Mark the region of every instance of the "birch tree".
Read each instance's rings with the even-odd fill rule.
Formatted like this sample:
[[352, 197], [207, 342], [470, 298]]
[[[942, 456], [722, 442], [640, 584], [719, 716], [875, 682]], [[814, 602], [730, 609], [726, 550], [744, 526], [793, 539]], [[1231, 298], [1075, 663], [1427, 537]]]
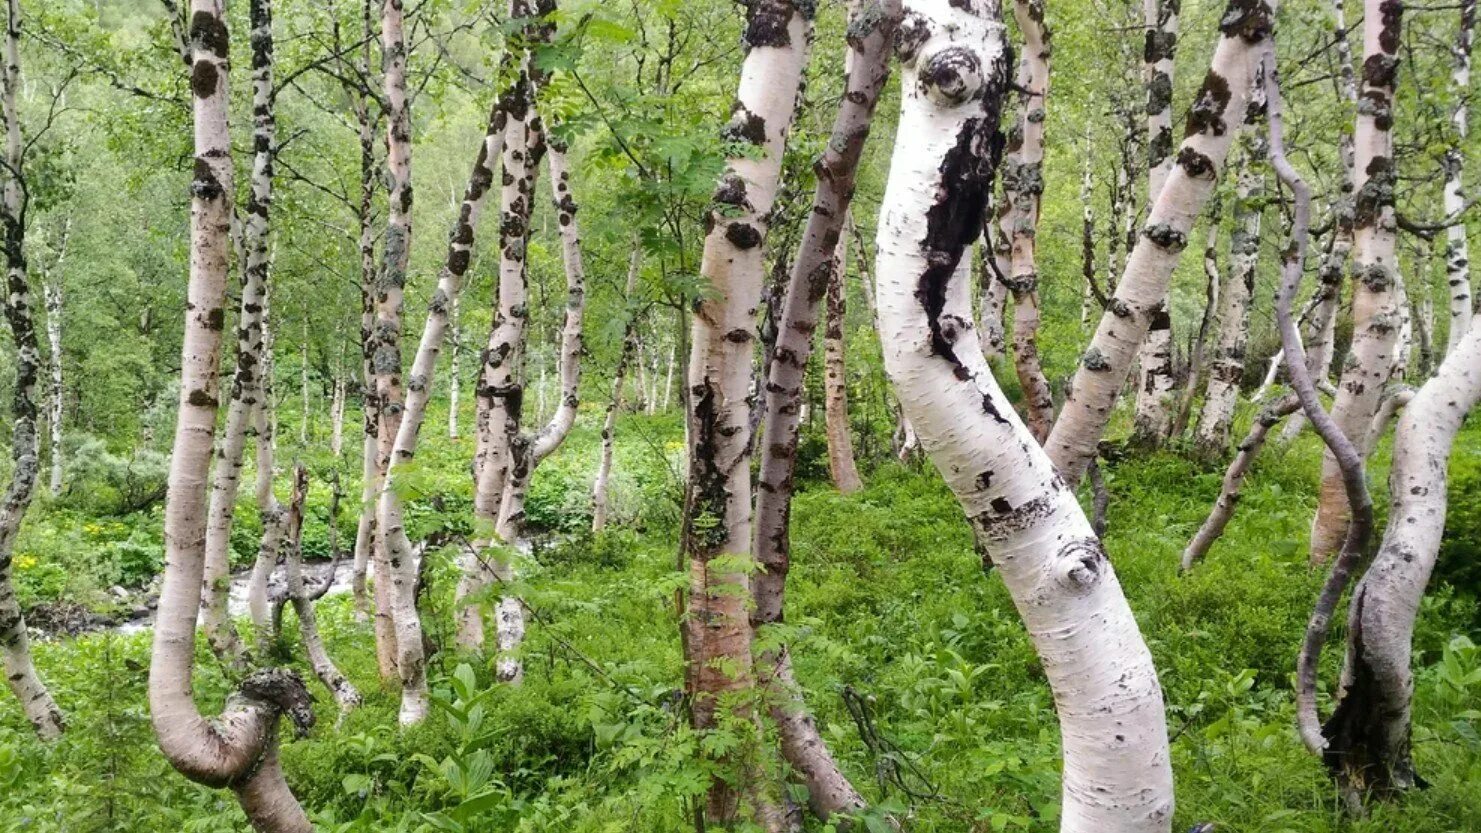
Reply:
[[1257, 73], [1239, 140], [1242, 162], [1236, 177], [1233, 228], [1230, 237], [1229, 278], [1220, 294], [1219, 329], [1204, 402], [1195, 437], [1195, 446], [1204, 458], [1222, 459], [1227, 447], [1244, 370], [1256, 276], [1261, 246], [1261, 222], [1265, 202], [1263, 164], [1267, 151], [1261, 125], [1264, 112], [1263, 78]]
[[64, 269], [72, 219], [68, 217], [64, 224], [58, 252], [50, 270], [45, 274], [43, 288], [49, 351], [50, 387], [48, 400], [50, 469], [49, 491], [53, 497], [59, 496], [63, 490], [65, 461], [63, 445], [65, 401], [63, 347]]
[[841, 235], [834, 256], [835, 263], [830, 272], [824, 305], [825, 310], [823, 339], [824, 343], [825, 428], [830, 476], [836, 488], [845, 495], [859, 491], [863, 486], [854, 457], [848, 407], [846, 346], [845, 335], [847, 287], [846, 280], [848, 240]]
[[[1358, 112], [1355, 135], [1355, 183], [1353, 273], [1353, 344], [1333, 403], [1332, 416], [1344, 434], [1361, 447], [1393, 368], [1400, 314], [1395, 290], [1397, 278], [1395, 195], [1396, 185], [1391, 128], [1403, 6], [1396, 0], [1367, 0], [1363, 20], [1364, 70], [1362, 76], [1361, 107]], [[1310, 548], [1313, 562], [1322, 563], [1340, 548], [1348, 529], [1348, 513], [1341, 472], [1333, 455], [1324, 455], [1317, 513], [1313, 521]]]
[[[1476, 14], [1476, 0], [1461, 0], [1459, 29], [1452, 51], [1454, 63], [1451, 78], [1455, 97], [1450, 114], [1453, 144], [1447, 149], [1443, 161], [1445, 175], [1443, 205], [1447, 217], [1458, 216], [1466, 207], [1463, 182], [1464, 156], [1463, 146], [1468, 136], [1468, 107], [1470, 83], [1470, 61]], [[1458, 221], [1447, 228], [1445, 256], [1447, 281], [1450, 299], [1450, 320], [1446, 353], [1453, 351], [1470, 328], [1473, 312], [1466, 224]]]
[[[406, 76], [407, 53], [402, 0], [383, 0], [381, 30], [384, 90], [387, 117], [386, 154], [389, 205], [382, 257], [375, 284], [375, 319], [372, 334], [372, 371], [376, 388], [379, 423], [377, 429], [377, 478], [380, 493], [390, 494], [385, 482], [404, 411], [401, 350], [402, 306], [412, 239], [411, 125]], [[383, 510], [377, 525], [377, 583], [389, 582], [391, 621], [394, 627], [397, 665], [402, 688], [400, 718], [402, 725], [420, 723], [429, 708], [421, 624], [416, 602], [416, 568], [408, 553], [389, 544], [405, 530], [387, 528]]]
[[3, 116], [5, 124], [4, 171], [0, 175], [0, 224], [3, 228], [6, 277], [4, 312], [16, 349], [16, 378], [12, 396], [12, 473], [0, 506], [0, 658], [8, 685], [40, 739], [53, 740], [61, 735], [65, 726], [62, 713], [36, 671], [30, 650], [26, 625], [16, 596], [11, 573], [16, 539], [33, 496], [40, 469], [39, 412], [38, 396], [41, 359], [33, 312], [26, 255], [24, 250], [29, 192], [25, 182], [24, 150], [17, 99], [20, 85], [19, 43], [21, 36], [20, 0], [8, 0], [3, 78]]
[[[627, 314], [617, 363], [613, 372], [612, 393], [607, 406], [602, 427], [598, 469], [595, 477], [592, 494], [593, 512], [592, 531], [599, 532], [606, 527], [609, 511], [609, 485], [613, 464], [617, 416], [621, 408], [627, 368], [635, 356], [637, 343], [636, 332], [638, 321], [637, 309]], [[635, 238], [623, 295], [631, 305], [637, 291], [641, 267], [641, 247]]]
[[[270, 0], [252, 0], [250, 6], [253, 119], [253, 152], [249, 194], [240, 227], [244, 254], [236, 335], [237, 347], [224, 432], [216, 448], [207, 523], [202, 625], [213, 652], [239, 670], [246, 667], [244, 648], [228, 611], [230, 575], [230, 541], [246, 443], [254, 432], [259, 451], [259, 509], [265, 511], [263, 543], [274, 559], [281, 528], [271, 490], [272, 456], [259, 414], [269, 407], [266, 309], [270, 266], [269, 240], [276, 145], [273, 18]], [[263, 597], [267, 576], [261, 575]], [[260, 632], [264, 620], [256, 616]]]
[[[850, 20], [844, 94], [835, 117], [829, 141], [816, 165], [819, 174], [807, 223], [789, 279], [774, 354], [767, 377], [762, 452], [756, 500], [755, 554], [763, 570], [754, 577], [755, 610], [750, 618], [756, 629], [783, 622], [785, 579], [790, 568], [790, 511], [800, 426], [804, 376], [821, 301], [832, 304], [835, 291], [842, 293], [843, 252], [849, 243], [850, 211], [857, 171], [881, 92], [888, 78], [890, 53], [901, 14], [900, 0], [885, 0], [876, 4], [854, 5]], [[812, 809], [822, 818], [864, 807], [862, 797], [838, 768], [794, 680], [789, 649], [784, 647], [761, 666], [776, 669], [767, 681], [777, 698], [770, 712], [779, 729], [783, 755], [806, 784]]]
[[[1105, 553], [1070, 489], [1004, 397], [983, 359], [972, 323], [963, 254], [982, 227], [984, 188], [992, 173], [992, 146], [1009, 71], [1006, 37], [995, 2], [909, 2], [898, 48], [904, 72], [900, 128], [880, 217], [878, 273], [879, 328], [887, 372], [928, 453], [963, 506], [977, 538], [1012, 595], [1042, 661], [1059, 709], [1064, 746], [1062, 831], [1167, 831], [1171, 826], [1173, 794], [1162, 699], [1150, 656]], [[1094, 620], [1094, 630], [1077, 625]]]
[[1234, 120], [1243, 116], [1248, 101], [1255, 54], [1268, 37], [1274, 6], [1264, 0], [1230, 0], [1220, 21], [1220, 35], [1209, 70], [1187, 118], [1186, 134], [1174, 166], [1125, 265], [1125, 271], [1074, 376], [1067, 399], [1044, 447], [1070, 485], [1078, 483], [1097, 450], [1134, 357], [1147, 333], [1159, 317], [1159, 306], [1195, 220], [1209, 197], [1236, 133]]
[[287, 714], [302, 733], [314, 721], [308, 692], [295, 674], [279, 669], [263, 669], [246, 678], [215, 720], [201, 715], [193, 696], [195, 631], [204, 567], [209, 472], [218, 406], [217, 370], [225, 310], [233, 174], [228, 123], [228, 32], [220, 0], [192, 0], [190, 25], [191, 83], [195, 129], [195, 164], [192, 191], [190, 276], [181, 359], [181, 386], [164, 515], [166, 564], [154, 631], [148, 684], [150, 717], [163, 754], [178, 771], [202, 785], [231, 788], [255, 829], [277, 833], [309, 833], [312, 827], [284, 779], [277, 752], [279, 716]]
[[1001, 176], [1004, 194], [1000, 215], [1001, 239], [1008, 248], [1008, 269], [1005, 274], [1014, 304], [1012, 340], [1016, 373], [1025, 397], [1029, 428], [1039, 442], [1047, 437], [1054, 419], [1053, 395], [1043, 369], [1038, 346], [1040, 304], [1036, 250], [1041, 197], [1044, 189], [1044, 129], [1049, 78], [1050, 32], [1044, 21], [1043, 0], [1014, 0], [1014, 15], [1024, 42], [1016, 83], [1020, 96], [1017, 121], [1008, 138]]
[[[1174, 68], [1181, 0], [1143, 0], [1143, 14], [1146, 28], [1144, 54], [1146, 86], [1148, 185], [1148, 206], [1154, 205], [1173, 168], [1172, 100]], [[1149, 329], [1138, 356], [1140, 372], [1134, 423], [1134, 437], [1143, 444], [1158, 445], [1170, 434], [1172, 421], [1173, 345], [1169, 297], [1165, 294], [1159, 309], [1153, 312]]]
[[[807, 56], [813, 6], [785, 0], [759, 0], [748, 6], [739, 89], [723, 138], [748, 147], [746, 153], [728, 158], [710, 208], [700, 272], [712, 291], [698, 303], [693, 317], [688, 375], [688, 500], [685, 508], [684, 549], [689, 571], [689, 606], [684, 623], [693, 726], [702, 731], [715, 730], [727, 714], [738, 725], [755, 725], [747, 699], [754, 684], [749, 613], [752, 568], [751, 439], [748, 402], [758, 303], [765, 273], [764, 248], [785, 146]], [[760, 732], [745, 731], [739, 749], [726, 754], [722, 763], [739, 768], [743, 784], [761, 788], [755, 759]], [[738, 815], [736, 795], [722, 779], [711, 784], [705, 815], [717, 824], [727, 823]], [[747, 794], [746, 814], [763, 817], [768, 809], [760, 796]], [[831, 246], [824, 246], [825, 258], [831, 258]]]

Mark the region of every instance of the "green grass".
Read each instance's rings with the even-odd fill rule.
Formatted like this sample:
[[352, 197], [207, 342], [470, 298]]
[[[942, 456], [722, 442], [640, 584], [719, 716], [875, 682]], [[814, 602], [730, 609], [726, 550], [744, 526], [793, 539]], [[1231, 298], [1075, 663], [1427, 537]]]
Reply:
[[[377, 685], [369, 627], [354, 620], [346, 596], [325, 600], [319, 616], [332, 654], [368, 700], [337, 729], [332, 701], [315, 681], [320, 723], [309, 738], [284, 745], [288, 779], [324, 830], [686, 831], [685, 800], [704, 789], [700, 744], [672, 707], [682, 671], [674, 616], [676, 487], [671, 471], [682, 430], [669, 418], [627, 418], [620, 429], [616, 512], [625, 525], [595, 538], [581, 532], [596, 449], [596, 433], [584, 427], [537, 473], [531, 500], [531, 517], [572, 537], [540, 549], [524, 571], [525, 596], [540, 613], [526, 645], [527, 681], [518, 689], [491, 685], [487, 660], [441, 652], [432, 658], [433, 686], [448, 705], [411, 732], [396, 728], [396, 699]], [[1440, 833], [1481, 830], [1481, 742], [1477, 736], [1481, 655], [1460, 637], [1475, 636], [1477, 585], [1447, 566], [1423, 607], [1417, 638], [1416, 758], [1431, 787], [1355, 820], [1342, 815], [1331, 784], [1295, 734], [1290, 679], [1300, 633], [1320, 579], [1306, 569], [1305, 548], [1319, 449], [1309, 435], [1289, 449], [1270, 449], [1257, 466], [1230, 530], [1192, 576], [1177, 576], [1178, 555], [1216, 495], [1220, 473], [1169, 453], [1127, 459], [1108, 470], [1112, 499], [1107, 547], [1154, 655], [1167, 698], [1178, 794], [1177, 831], [1208, 820], [1229, 832], [1327, 831]], [[958, 506], [933, 472], [888, 464], [869, 472], [867, 489], [848, 498], [810, 481], [794, 507], [794, 561], [784, 634], [794, 646], [797, 670], [836, 754], [870, 799], [908, 808], [909, 830], [1056, 830], [1058, 807], [1059, 732], [1043, 673], [1000, 580], [984, 573]], [[95, 636], [37, 645], [38, 664], [72, 721], [68, 736], [50, 748], [33, 741], [9, 698], [0, 698], [0, 831], [233, 831], [246, 829], [230, 793], [196, 787], [174, 773], [153, 746], [144, 703], [148, 637]], [[440, 440], [429, 445], [415, 480], [413, 525], [422, 529], [466, 523], [465, 449]], [[1481, 488], [1481, 430], [1471, 427], [1458, 445], [1447, 561], [1471, 555]], [[434, 555], [427, 619], [433, 635], [446, 645], [455, 577], [448, 552]], [[202, 648], [196, 686], [203, 709], [217, 709], [229, 685], [216, 661]], [[843, 706], [845, 689], [860, 695], [888, 749], [870, 748]], [[75, 525], [77, 510], [42, 506], [30, 522], [45, 531], [55, 516]], [[1335, 680], [1340, 651], [1337, 634], [1324, 662], [1324, 680]], [[1372, 478], [1381, 504], [1386, 456], [1379, 453]]]

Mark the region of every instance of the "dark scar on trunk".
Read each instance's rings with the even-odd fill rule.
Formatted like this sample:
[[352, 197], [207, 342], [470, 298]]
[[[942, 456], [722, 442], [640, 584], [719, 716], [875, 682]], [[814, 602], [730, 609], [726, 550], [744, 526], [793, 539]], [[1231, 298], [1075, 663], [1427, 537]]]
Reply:
[[955, 368], [965, 369], [954, 350], [953, 341], [943, 329], [942, 314], [946, 304], [948, 286], [965, 250], [981, 233], [992, 170], [988, 147], [990, 134], [994, 132], [986, 121], [974, 118], [966, 120], [958, 133], [955, 145], [944, 154], [940, 168], [941, 176], [937, 199], [927, 212], [927, 230], [921, 245], [927, 264], [918, 282], [915, 296], [925, 311], [931, 335], [932, 352], [950, 362]]

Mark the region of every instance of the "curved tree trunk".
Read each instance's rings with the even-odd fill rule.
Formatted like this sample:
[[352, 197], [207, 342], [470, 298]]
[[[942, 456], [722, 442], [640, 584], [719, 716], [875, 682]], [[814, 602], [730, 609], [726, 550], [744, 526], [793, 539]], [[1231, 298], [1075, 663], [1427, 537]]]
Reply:
[[1264, 444], [1271, 429], [1284, 418], [1301, 409], [1301, 402], [1293, 395], [1287, 395], [1267, 406], [1256, 417], [1245, 439], [1239, 444], [1236, 455], [1225, 472], [1219, 497], [1209, 515], [1183, 552], [1181, 559], [1181, 571], [1190, 571], [1195, 563], [1205, 557], [1209, 549], [1222, 535], [1233, 515], [1240, 497], [1243, 482]]
[[[691, 496], [685, 511], [684, 553], [689, 565], [690, 593], [686, 644], [693, 724], [703, 732], [720, 724], [720, 700], [727, 699], [737, 720], [754, 720], [745, 696], [753, 687], [750, 613], [752, 564], [751, 439], [748, 403], [758, 304], [765, 272], [764, 249], [786, 141], [799, 92], [810, 39], [812, 5], [783, 0], [760, 0], [749, 5], [744, 40], [746, 50], [735, 104], [723, 138], [749, 146], [748, 152], [730, 158], [714, 194], [700, 271], [712, 289], [696, 306], [688, 371], [688, 480]], [[725, 754], [722, 763], [737, 769], [738, 782], [761, 790], [759, 757], [760, 731], [744, 737], [739, 748]], [[736, 795], [723, 779], [711, 783], [706, 815], [713, 824], [729, 824], [738, 814]], [[756, 821], [769, 824], [770, 804], [752, 791], [746, 808]], [[831, 268], [832, 241], [823, 242], [821, 269]], [[819, 281], [817, 297], [826, 289], [826, 281]]]
[[[1396, 185], [1391, 128], [1402, 6], [1395, 0], [1366, 0], [1364, 18], [1364, 66], [1362, 96], [1365, 106], [1359, 110], [1355, 138], [1355, 185], [1353, 272], [1353, 342], [1332, 409], [1332, 417], [1348, 439], [1361, 448], [1394, 366], [1397, 334], [1402, 318], [1397, 300], [1397, 266], [1394, 202]], [[1330, 452], [1324, 456], [1317, 514], [1313, 520], [1310, 551], [1313, 563], [1323, 563], [1338, 550], [1347, 534], [1348, 520], [1347, 500], [1339, 467]]]
[[[764, 570], [754, 575], [752, 625], [757, 628], [782, 622], [785, 582], [790, 565], [789, 524], [805, 371], [813, 346], [819, 304], [826, 298], [830, 306], [828, 328], [841, 321], [843, 252], [848, 245], [855, 178], [878, 100], [889, 74], [890, 53], [901, 13], [900, 0], [885, 0], [865, 12], [857, 7], [852, 10], [844, 95], [831, 130], [831, 138], [816, 166], [820, 172], [807, 225], [790, 275], [775, 350], [767, 378], [761, 465], [755, 507], [755, 554]], [[792, 678], [790, 654], [785, 648], [760, 662], [763, 668], [777, 667], [769, 682], [779, 695], [771, 711], [781, 737], [783, 755], [808, 788], [811, 807], [820, 818], [862, 809], [864, 801], [838, 768]], [[847, 469], [858, 483], [850, 446]], [[833, 309], [835, 283], [839, 294], [837, 315]], [[845, 418], [841, 442], [849, 442]]]
[[[402, 381], [401, 317], [412, 235], [411, 125], [406, 77], [407, 55], [402, 0], [384, 0], [382, 11], [382, 36], [384, 91], [387, 113], [387, 169], [389, 178], [388, 217], [383, 246], [383, 261], [376, 280], [376, 317], [373, 336], [374, 349], [372, 363], [379, 408], [377, 463], [382, 495], [390, 495], [392, 490], [384, 487], [404, 412]], [[390, 583], [391, 618], [395, 632], [397, 665], [402, 687], [399, 720], [404, 726], [421, 722], [429, 709], [422, 630], [416, 597], [416, 565], [406, 551], [392, 544], [393, 539], [404, 535], [404, 530], [386, 527], [385, 497], [379, 498], [377, 528], [377, 584]]]
[[981, 230], [985, 185], [991, 175], [991, 148], [1009, 72], [1006, 37], [995, 3], [952, 0], [908, 2], [900, 49], [904, 71], [901, 119], [879, 226], [879, 326], [886, 370], [932, 459], [963, 506], [979, 541], [1012, 595], [1042, 661], [1059, 710], [1065, 754], [1061, 828], [1064, 833], [1169, 831], [1172, 823], [1173, 789], [1162, 697], [1148, 651], [1106, 555], [1076, 499], [1004, 397], [983, 359], [971, 321], [964, 252]]
[[63, 715], [37, 674], [29, 647], [26, 627], [12, 583], [11, 569], [16, 539], [39, 478], [38, 394], [40, 370], [40, 347], [35, 327], [24, 247], [26, 200], [22, 136], [17, 103], [20, 82], [19, 47], [21, 24], [19, 0], [8, 0], [3, 78], [3, 113], [5, 124], [5, 166], [0, 207], [0, 223], [3, 227], [6, 277], [4, 313], [16, 346], [16, 379], [12, 397], [12, 446], [13, 470], [0, 507], [0, 658], [7, 683], [41, 740], [53, 740], [64, 731]]
[[[228, 34], [220, 0], [192, 0], [191, 39], [196, 162], [192, 193], [190, 282], [181, 358], [182, 380], [164, 516], [166, 565], [154, 631], [149, 677], [149, 714], [162, 752], [177, 770], [199, 784], [232, 788], [255, 829], [277, 833], [309, 833], [312, 827], [283, 778], [276, 754], [278, 718], [286, 712], [303, 731], [314, 721], [307, 690], [293, 673], [276, 669], [262, 670], [245, 679], [220, 716], [209, 720], [200, 713], [193, 698], [195, 632], [204, 566], [209, 468], [218, 407], [217, 375], [228, 271], [232, 176], [228, 123], [227, 68]], [[266, 10], [266, 0], [254, 0], [254, 24]]]
[[[1043, 191], [1044, 128], [1049, 77], [1050, 33], [1044, 21], [1044, 0], [1014, 0], [1014, 16], [1025, 42], [1017, 78], [1021, 98], [1017, 122], [1008, 139], [1001, 177], [1005, 199], [1000, 211], [1001, 238], [1008, 244], [1008, 284], [1014, 303], [1012, 339], [1015, 369], [1026, 401], [1027, 423], [1036, 440], [1042, 442], [1048, 435], [1054, 420], [1053, 396], [1042, 366], [1037, 340], [1040, 321], [1036, 243], [1041, 198]], [[1178, 0], [1167, 0], [1175, 6]]]
[[[1308, 326], [1306, 340], [1309, 373], [1321, 385], [1329, 381], [1336, 345], [1336, 324], [1341, 305], [1343, 278], [1354, 240], [1355, 147], [1352, 125], [1344, 119], [1339, 136], [1338, 154], [1342, 164], [1342, 178], [1332, 206], [1334, 224], [1332, 238], [1318, 265], [1319, 288]], [[1345, 0], [1332, 0], [1334, 27], [1333, 36], [1339, 75], [1339, 86], [1343, 103], [1355, 111], [1358, 103], [1357, 87], [1346, 19]], [[1281, 440], [1286, 443], [1294, 440], [1307, 424], [1303, 413], [1296, 412], [1282, 431]]]
[[[1144, 23], [1146, 27], [1144, 53], [1147, 94], [1148, 206], [1155, 205], [1162, 189], [1173, 169], [1172, 98], [1180, 0], [1143, 0]], [[1170, 435], [1173, 417], [1173, 341], [1169, 298], [1165, 292], [1159, 309], [1154, 311], [1150, 327], [1138, 356], [1140, 372], [1134, 422], [1134, 440], [1142, 445], [1158, 446]]]
[[1383, 797], [1420, 785], [1411, 754], [1412, 648], [1415, 621], [1438, 554], [1447, 508], [1447, 464], [1454, 440], [1467, 414], [1481, 398], [1481, 328], [1473, 327], [1446, 357], [1435, 377], [1427, 381], [1409, 404], [1397, 428], [1389, 481], [1389, 523], [1377, 555], [1356, 589], [1350, 606], [1346, 665], [1334, 715], [1322, 729], [1329, 744], [1324, 757], [1350, 798]]
[[[500, 508], [496, 535], [507, 544], [517, 542], [524, 537], [525, 504], [530, 482], [537, 467], [564, 442], [574, 424], [578, 409], [582, 354], [584, 350], [582, 333], [585, 304], [585, 275], [576, 215], [578, 208], [571, 191], [564, 145], [555, 140], [549, 147], [550, 172], [563, 245], [563, 258], [567, 282], [567, 295], [559, 361], [560, 401], [546, 424], [534, 434], [519, 436], [511, 447], [513, 459]], [[523, 641], [525, 605], [517, 597], [505, 596], [500, 599], [497, 612], [501, 679], [518, 683], [524, 671], [516, 652]], [[534, 165], [538, 166], [540, 151], [531, 154]]]
[[[288, 510], [287, 537], [285, 548], [285, 574], [286, 592], [298, 618], [300, 634], [309, 662], [315, 674], [333, 696], [342, 714], [354, 709], [361, 703], [360, 694], [354, 686], [338, 669], [330, 658], [319, 633], [312, 596], [303, 581], [301, 570], [304, 509], [308, 486], [307, 472], [303, 464], [297, 464], [294, 475], [294, 488]], [[329, 521], [331, 525], [335, 523], [335, 513], [331, 511]]]
[[1134, 358], [1148, 332], [1163, 316], [1159, 311], [1173, 272], [1193, 225], [1211, 193], [1236, 132], [1234, 120], [1243, 116], [1248, 100], [1255, 57], [1268, 36], [1274, 4], [1263, 0], [1231, 0], [1220, 23], [1221, 33], [1210, 67], [1187, 121], [1187, 135], [1177, 155], [1177, 163], [1152, 208], [1149, 219], [1127, 261], [1125, 272], [1087, 350], [1083, 355], [1066, 400], [1045, 447], [1069, 484], [1077, 484], [1095, 455]]

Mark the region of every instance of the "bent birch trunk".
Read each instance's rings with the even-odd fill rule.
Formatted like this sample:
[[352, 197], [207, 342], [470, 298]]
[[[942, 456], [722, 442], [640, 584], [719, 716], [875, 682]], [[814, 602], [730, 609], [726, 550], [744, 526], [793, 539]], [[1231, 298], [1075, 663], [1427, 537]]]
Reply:
[[[190, 278], [181, 357], [182, 379], [164, 514], [166, 565], [154, 630], [148, 683], [150, 716], [162, 753], [178, 771], [199, 784], [232, 788], [253, 827], [275, 833], [309, 833], [312, 827], [284, 779], [277, 755], [279, 717], [287, 713], [301, 733], [314, 722], [308, 691], [294, 673], [276, 668], [259, 671], [244, 680], [219, 717], [208, 719], [197, 709], [193, 694], [195, 634], [204, 566], [209, 472], [218, 406], [217, 372], [225, 310], [233, 174], [228, 126], [227, 59], [229, 40], [221, 0], [191, 0], [191, 82], [195, 129], [195, 170], [192, 190]], [[267, 12], [267, 0], [252, 2], [253, 21]]]
[[964, 251], [981, 230], [985, 184], [991, 178], [991, 148], [1009, 72], [1005, 31], [992, 1], [924, 0], [908, 3], [899, 46], [904, 72], [900, 129], [880, 218], [878, 272], [879, 327], [887, 372], [930, 457], [957, 496], [1025, 622], [1056, 698], [1064, 744], [1063, 833], [1169, 831], [1172, 823], [1173, 791], [1163, 703], [1151, 657], [1105, 553], [1075, 498], [1001, 392], [984, 360], [971, 319]]

